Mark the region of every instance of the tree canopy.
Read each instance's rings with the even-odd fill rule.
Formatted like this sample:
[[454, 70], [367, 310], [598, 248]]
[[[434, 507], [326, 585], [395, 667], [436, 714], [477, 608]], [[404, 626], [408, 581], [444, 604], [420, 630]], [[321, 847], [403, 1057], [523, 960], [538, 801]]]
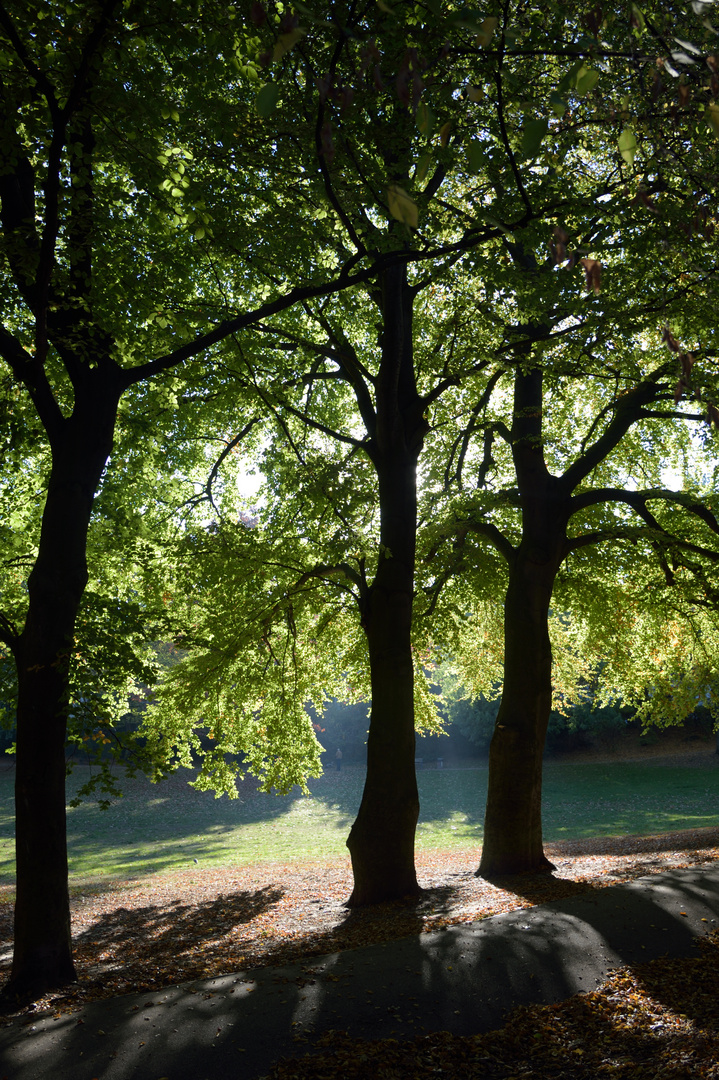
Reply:
[[[204, 779], [230, 785], [224, 752], [243, 752], [266, 781], [286, 787], [317, 765], [317, 747], [302, 706], [329, 693], [371, 694], [368, 783], [350, 839], [357, 904], [413, 892], [415, 701], [431, 714], [420, 670], [449, 624], [457, 573], [496, 599], [496, 583], [543, 514], [557, 542], [540, 609], [568, 552], [584, 550], [583, 538], [647, 541], [665, 575], [706, 583], [715, 523], [700, 491], [658, 496], [655, 429], [665, 420], [685, 447], [681, 418], [716, 408], [711, 365], [714, 346], [715, 34], [702, 3], [601, 9], [549, 2], [534, 8], [507, 3], [485, 16], [443, 2], [335, 5], [313, 14], [306, 6], [125, 4], [112, 0], [26, 5], [0, 4], [0, 201], [2, 212], [2, 407], [8, 443], [0, 492], [5, 506], [1, 640], [17, 664], [18, 892], [12, 993], [30, 993], [72, 977], [64, 822], [64, 745], [81, 702], [92, 728], [127, 677], [145, 673], [143, 645], [164, 619], [183, 616], [191, 689], [172, 674], [169, 712], [157, 713], [150, 747], [159, 763], [180, 709], [186, 749], [199, 722], [216, 736]], [[231, 526], [233, 472], [245, 447], [268, 474], [266, 512], [256, 527]], [[541, 618], [528, 651], [542, 669], [541, 710], [549, 709], [548, 639]], [[535, 484], [541, 472], [545, 489], [562, 487], [559, 522]], [[653, 486], [628, 490], [626, 476], [646, 462]], [[163, 553], [184, 527], [183, 554], [173, 567]], [[532, 847], [530, 862], [541, 856], [541, 831], [530, 806]], [[541, 722], [531, 736], [536, 805]], [[671, 354], [658, 359], [655, 329], [663, 323]], [[474, 542], [479, 535], [495, 544], [489, 560]], [[579, 398], [586, 431], [572, 430]], [[566, 527], [582, 514], [583, 535]], [[183, 598], [183, 575], [196, 591]]]

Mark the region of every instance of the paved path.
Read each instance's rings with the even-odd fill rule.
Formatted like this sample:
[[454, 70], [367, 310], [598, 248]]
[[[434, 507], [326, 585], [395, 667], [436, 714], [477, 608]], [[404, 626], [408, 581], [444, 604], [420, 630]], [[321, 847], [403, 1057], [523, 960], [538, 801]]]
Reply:
[[719, 926], [719, 868], [671, 871], [623, 885], [597, 889], [573, 898], [393, 942], [311, 959], [286, 968], [263, 968], [172, 987], [152, 994], [130, 995], [98, 1002], [59, 1019], [15, 1020], [0, 1031], [0, 1080], [251, 1080], [262, 1075], [279, 1056], [300, 1054], [311, 1047], [317, 1035], [334, 1028], [362, 1037], [409, 1037], [437, 1029], [467, 1035], [500, 1026], [508, 1010], [518, 1004], [557, 1001], [602, 983], [611, 967], [666, 955], [692, 955], [693, 938]]

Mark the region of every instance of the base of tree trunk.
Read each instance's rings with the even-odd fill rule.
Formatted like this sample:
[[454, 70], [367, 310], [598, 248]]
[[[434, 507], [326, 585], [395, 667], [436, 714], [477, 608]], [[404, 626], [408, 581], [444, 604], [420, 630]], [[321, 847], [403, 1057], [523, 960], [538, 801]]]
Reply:
[[476, 871], [474, 876], [490, 880], [498, 878], [523, 874], [551, 874], [557, 867], [542, 854], [541, 857], [528, 860], [522, 853], [520, 855], [508, 855], [490, 860], [481, 859], [479, 867]]
[[51, 990], [59, 989], [78, 982], [74, 964], [64, 965], [54, 973], [50, 974], [45, 970], [41, 973], [28, 972], [16, 978], [12, 978], [0, 991], [0, 1012], [9, 1012], [27, 1005], [38, 999]]
[[376, 889], [370, 884], [363, 889], [356, 884], [350, 896], [343, 906], [347, 908], [354, 909], [378, 904], [404, 900], [416, 899], [423, 895], [424, 891], [415, 880], [414, 884], [402, 885], [390, 889], [384, 888]]

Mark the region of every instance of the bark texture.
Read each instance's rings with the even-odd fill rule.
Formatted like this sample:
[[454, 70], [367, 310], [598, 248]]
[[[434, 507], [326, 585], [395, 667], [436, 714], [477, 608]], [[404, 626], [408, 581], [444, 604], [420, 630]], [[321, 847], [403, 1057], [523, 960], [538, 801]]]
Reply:
[[93, 499], [111, 447], [118, 391], [101, 396], [91, 393], [81, 394], [71, 418], [57, 420], [52, 437], [53, 461], [37, 559], [28, 581], [28, 609], [25, 625], [15, 648], [18, 677], [16, 780], [16, 837], [17, 883], [12, 971], [4, 996], [28, 1000], [76, 979], [71, 944], [66, 833], [65, 758], [69, 671], [77, 613], [87, 581], [86, 544]]
[[490, 747], [488, 791], [481, 862], [477, 875], [487, 877], [553, 869], [543, 852], [541, 815], [542, 759], [552, 700], [552, 658], [548, 627], [548, 615], [555, 578], [565, 554], [569, 504], [562, 483], [546, 469], [541, 440], [542, 408], [542, 379], [539, 370], [516, 376], [512, 444], [522, 509], [522, 539], [510, 558], [509, 584], [505, 600], [505, 649], [503, 694]]
[[376, 425], [368, 449], [378, 476], [380, 511], [380, 547], [376, 574], [363, 599], [363, 624], [367, 637], [371, 669], [372, 703], [368, 741], [366, 782], [358, 815], [347, 841], [352, 860], [354, 887], [348, 906], [360, 906], [387, 901], [419, 892], [414, 864], [414, 842], [419, 803], [415, 771], [414, 688], [411, 636], [416, 534], [416, 466], [426, 428], [423, 403], [416, 390], [412, 338], [413, 291], [408, 285], [405, 266], [386, 270], [381, 279], [381, 304], [383, 320], [382, 357], [376, 388]]

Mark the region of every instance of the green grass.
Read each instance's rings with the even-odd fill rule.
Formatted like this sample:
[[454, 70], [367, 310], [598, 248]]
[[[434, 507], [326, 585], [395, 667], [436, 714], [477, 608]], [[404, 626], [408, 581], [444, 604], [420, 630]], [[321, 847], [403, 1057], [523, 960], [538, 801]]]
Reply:
[[[195, 791], [187, 786], [185, 774], [158, 786], [139, 779], [125, 784], [125, 796], [103, 812], [92, 802], [68, 810], [68, 837], [71, 875], [76, 881], [135, 877], [154, 872], [202, 867], [265, 861], [332, 857], [346, 855], [345, 840], [361, 798], [364, 770], [350, 767], [338, 774], [333, 770], [311, 783], [312, 797], [304, 798], [297, 791], [285, 797], [259, 793], [234, 801]], [[636, 763], [584, 764], [548, 762], [544, 771], [544, 824], [546, 840], [629, 834], [650, 834], [719, 824], [719, 768], [644, 766]], [[419, 849], [460, 847], [481, 843], [487, 769], [425, 770], [418, 775], [422, 807], [417, 840]], [[0, 771], [0, 884], [12, 883], [14, 872], [12, 770]], [[70, 792], [85, 778], [83, 770], [69, 779]]]

